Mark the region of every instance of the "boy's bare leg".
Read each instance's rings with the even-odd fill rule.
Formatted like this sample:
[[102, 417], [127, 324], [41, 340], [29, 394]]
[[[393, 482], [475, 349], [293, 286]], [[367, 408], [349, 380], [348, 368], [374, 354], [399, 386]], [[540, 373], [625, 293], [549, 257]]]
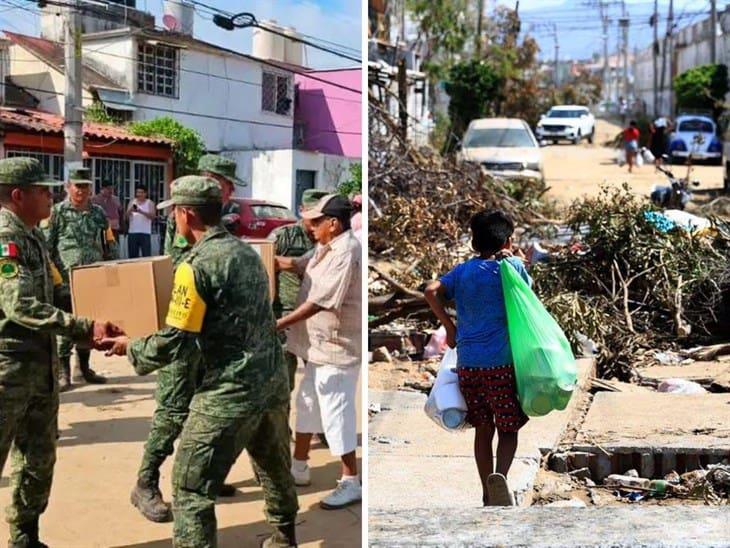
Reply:
[[342, 468], [342, 472], [343, 476], [357, 476], [358, 474], [357, 460], [355, 451], [351, 452], [341, 456]]
[[475, 427], [474, 455], [483, 489], [483, 504], [488, 505], [487, 478], [494, 472], [492, 443], [495, 431], [495, 424], [486, 424]]
[[507, 474], [516, 453], [518, 442], [518, 432], [499, 432], [498, 436], [497, 455], [497, 461], [496, 465], [497, 473], [501, 474], [507, 477]]

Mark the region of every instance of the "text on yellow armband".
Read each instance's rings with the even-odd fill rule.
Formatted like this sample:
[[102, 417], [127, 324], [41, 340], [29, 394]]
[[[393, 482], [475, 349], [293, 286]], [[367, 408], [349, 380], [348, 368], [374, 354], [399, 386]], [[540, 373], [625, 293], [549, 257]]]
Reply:
[[187, 263], [181, 263], [176, 270], [173, 289], [166, 320], [167, 325], [188, 332], [197, 333], [201, 331], [206, 309], [206, 304], [197, 291], [195, 284], [193, 268]]

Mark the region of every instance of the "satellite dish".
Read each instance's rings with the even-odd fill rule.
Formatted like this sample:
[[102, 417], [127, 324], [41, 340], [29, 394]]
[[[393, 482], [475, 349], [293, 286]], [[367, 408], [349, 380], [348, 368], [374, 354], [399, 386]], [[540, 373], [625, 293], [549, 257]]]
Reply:
[[180, 29], [180, 24], [177, 19], [177, 18], [170, 14], [165, 14], [162, 19], [165, 27], [170, 31], [176, 31]]

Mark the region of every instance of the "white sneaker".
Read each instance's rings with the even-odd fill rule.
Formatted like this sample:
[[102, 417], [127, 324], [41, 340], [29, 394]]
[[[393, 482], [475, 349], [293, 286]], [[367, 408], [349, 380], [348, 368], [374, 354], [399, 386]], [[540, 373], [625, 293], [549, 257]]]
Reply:
[[296, 462], [292, 462], [291, 473], [294, 479], [295, 485], [300, 486], [306, 486], [311, 485], [311, 478], [310, 469], [306, 462], [303, 468], [298, 467]]
[[320, 506], [324, 509], [339, 509], [360, 502], [362, 498], [362, 489], [358, 480], [338, 480], [338, 485], [331, 494], [321, 501]]

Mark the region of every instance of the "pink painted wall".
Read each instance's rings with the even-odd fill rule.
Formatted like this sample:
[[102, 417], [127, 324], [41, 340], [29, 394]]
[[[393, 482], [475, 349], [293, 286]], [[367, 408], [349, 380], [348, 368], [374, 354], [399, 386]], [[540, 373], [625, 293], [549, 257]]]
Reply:
[[295, 113], [295, 122], [305, 124], [304, 141], [298, 148], [330, 154], [361, 158], [362, 126], [362, 118], [361, 113], [362, 95], [319, 80], [322, 80], [361, 91], [362, 68], [347, 69], [310, 72], [317, 80], [298, 74], [294, 77], [299, 90]]

